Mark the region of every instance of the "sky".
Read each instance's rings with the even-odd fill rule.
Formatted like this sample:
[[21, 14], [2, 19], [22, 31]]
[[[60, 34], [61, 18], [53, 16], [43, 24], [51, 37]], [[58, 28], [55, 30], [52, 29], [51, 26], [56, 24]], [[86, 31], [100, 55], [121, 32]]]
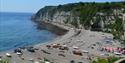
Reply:
[[69, 3], [82, 2], [95, 2], [93, 1], [98, 2], [105, 2], [109, 1], [107, 2], [116, 1], [124, 1], [122, 0], [0, 0], [0, 12], [25, 12], [34, 13], [38, 11], [39, 9], [45, 7], [43, 6], [56, 5]]

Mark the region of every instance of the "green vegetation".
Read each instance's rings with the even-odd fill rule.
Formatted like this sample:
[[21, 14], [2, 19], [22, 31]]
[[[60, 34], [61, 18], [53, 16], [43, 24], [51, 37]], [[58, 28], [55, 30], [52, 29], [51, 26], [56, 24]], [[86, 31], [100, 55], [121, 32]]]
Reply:
[[43, 59], [45, 60], [39, 63], [42, 63], [51, 62], [46, 58]]
[[7, 60], [0, 60], [0, 63], [9, 63], [9, 60], [5, 59]]
[[116, 37], [113, 38], [120, 39], [120, 36], [124, 34], [123, 31], [123, 26], [121, 26], [122, 24], [122, 19], [118, 18], [117, 17], [115, 22], [116, 23], [114, 23], [108, 26], [112, 29], [111, 33]]
[[[103, 32], [108, 32], [112, 33], [115, 37], [113, 38], [117, 39], [121, 39], [121, 35], [123, 35], [123, 26], [122, 21], [123, 21], [121, 17], [120, 19], [118, 12], [119, 14], [119, 9], [120, 11], [120, 13], [125, 13], [125, 2], [108, 2], [104, 3], [88, 2], [80, 2], [78, 3], [72, 3], [56, 6], [47, 6], [39, 10], [36, 14], [36, 15], [35, 19], [40, 18], [47, 13], [49, 14], [49, 17], [50, 19], [53, 18], [54, 14], [57, 12], [65, 11], [66, 12], [71, 12], [72, 16], [68, 16], [69, 18], [68, 20], [67, 18], [64, 22], [64, 23], [69, 24], [71, 24], [76, 27], [80, 27], [78, 26], [81, 25], [86, 29], [90, 28], [94, 29], [95, 28], [99, 28], [97, 29], [101, 28], [100, 23], [100, 21], [103, 21], [104, 23], [104, 28], [100, 30], [102, 31], [103, 29], [107, 29]], [[79, 25], [77, 20], [76, 17], [78, 17], [79, 17], [80, 23], [79, 21]], [[70, 22], [70, 17], [74, 18], [72, 22], [71, 20]], [[115, 14], [114, 10], [118, 11]], [[92, 24], [91, 25], [91, 20], [94, 23]], [[112, 19], [111, 17], [113, 16], [114, 18]], [[111, 20], [107, 20], [110, 18], [111, 18]], [[114, 23], [111, 22], [115, 21], [114, 22]], [[106, 23], [107, 21], [108, 23], [108, 24]], [[94, 27], [91, 26], [94, 25]], [[109, 30], [110, 28], [110, 32]]]
[[69, 24], [71, 24], [77, 28], [78, 27], [78, 23], [75, 18], [74, 18], [72, 22]]
[[107, 58], [98, 58], [92, 61], [92, 63], [113, 63], [121, 58], [115, 57], [109, 57]]

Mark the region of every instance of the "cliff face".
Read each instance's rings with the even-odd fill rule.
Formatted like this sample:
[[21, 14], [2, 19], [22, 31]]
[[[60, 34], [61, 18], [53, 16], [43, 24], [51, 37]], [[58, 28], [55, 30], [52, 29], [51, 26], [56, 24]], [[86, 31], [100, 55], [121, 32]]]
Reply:
[[[124, 2], [120, 2], [104, 3], [97, 3], [93, 2], [89, 3], [85, 3], [79, 2], [81, 3], [75, 3], [62, 5], [56, 6], [47, 6], [39, 10], [32, 18], [33, 19], [36, 21], [44, 21], [55, 22], [63, 24], [66, 24], [73, 27], [82, 28], [93, 30], [99, 31], [110, 32], [114, 35], [118, 37], [119, 36], [123, 35], [124, 33], [123, 27], [124, 23], [125, 16], [123, 16], [125, 13], [125, 4]], [[123, 40], [125, 38], [124, 36]]]
[[39, 10], [33, 18], [34, 19], [37, 21], [48, 21], [53, 22], [64, 23], [68, 22], [66, 23], [71, 22], [75, 19], [74, 18], [76, 19], [77, 18], [76, 22], [79, 21], [78, 16], [73, 16], [73, 12], [72, 14], [71, 11], [65, 11], [58, 9], [58, 6], [47, 6]]

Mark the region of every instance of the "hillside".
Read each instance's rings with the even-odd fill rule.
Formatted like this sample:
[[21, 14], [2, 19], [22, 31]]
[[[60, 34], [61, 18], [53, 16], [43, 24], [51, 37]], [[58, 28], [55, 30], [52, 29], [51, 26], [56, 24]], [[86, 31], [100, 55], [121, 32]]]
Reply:
[[125, 2], [108, 2], [104, 3], [88, 2], [80, 2], [78, 3], [71, 3], [62, 5], [54, 6], [46, 6], [38, 11], [32, 18], [33, 19], [36, 21], [46, 21], [59, 23], [67, 25], [72, 27], [79, 28], [89, 29], [93, 31], [101, 31], [111, 33], [114, 35], [114, 39], [119, 39], [123, 40], [125, 39], [124, 34], [124, 32], [123, 27], [125, 23], [124, 24], [125, 14]]

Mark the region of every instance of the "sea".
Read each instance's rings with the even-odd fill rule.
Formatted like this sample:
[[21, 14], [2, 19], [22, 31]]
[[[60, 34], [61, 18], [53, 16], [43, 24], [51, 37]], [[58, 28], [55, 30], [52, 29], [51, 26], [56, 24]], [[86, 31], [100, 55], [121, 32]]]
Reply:
[[33, 13], [25, 13], [9, 12], [0, 12], [0, 52], [2, 51], [6, 51], [15, 49], [19, 47], [30, 46], [41, 43], [47, 42], [51, 40], [52, 40], [57, 37], [57, 35], [47, 30], [43, 29], [39, 29], [37, 25], [37, 24], [32, 21], [31, 20], [31, 15], [32, 17]]

